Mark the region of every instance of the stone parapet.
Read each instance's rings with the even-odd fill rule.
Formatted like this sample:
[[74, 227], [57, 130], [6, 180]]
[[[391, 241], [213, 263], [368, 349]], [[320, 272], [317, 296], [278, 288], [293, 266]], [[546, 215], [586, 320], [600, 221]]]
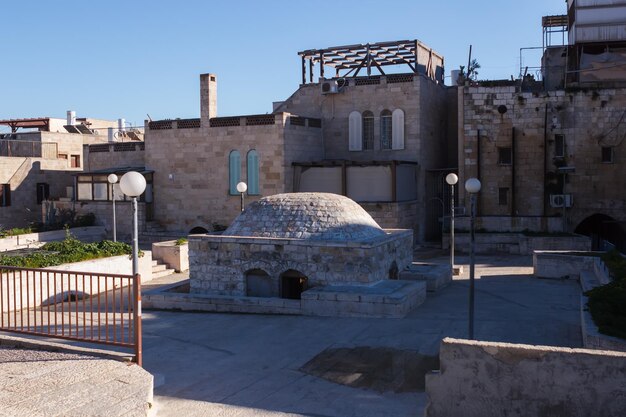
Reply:
[[428, 399], [425, 417], [452, 416], [479, 417], [502, 416], [519, 417], [526, 416], [613, 417], [621, 416], [626, 408], [626, 389], [623, 383], [623, 376], [626, 372], [626, 353], [580, 349], [464, 340], [445, 338], [440, 346], [440, 372], [426, 376], [426, 392]]

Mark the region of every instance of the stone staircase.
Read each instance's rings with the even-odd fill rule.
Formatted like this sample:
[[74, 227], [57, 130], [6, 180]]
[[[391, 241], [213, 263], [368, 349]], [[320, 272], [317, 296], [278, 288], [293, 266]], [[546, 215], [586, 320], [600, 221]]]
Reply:
[[169, 275], [175, 272], [175, 270], [173, 269], [167, 268], [169, 267], [165, 264], [161, 263], [157, 260], [153, 259], [152, 262], [152, 279], [153, 279]]

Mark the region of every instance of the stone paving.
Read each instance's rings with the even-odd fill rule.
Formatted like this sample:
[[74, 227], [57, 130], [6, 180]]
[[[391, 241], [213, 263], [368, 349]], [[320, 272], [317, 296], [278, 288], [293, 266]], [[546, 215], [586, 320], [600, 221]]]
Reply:
[[[447, 336], [461, 338], [467, 337], [468, 283], [466, 265], [464, 275], [439, 292], [429, 293], [426, 302], [403, 319], [342, 318], [144, 311], [144, 368], [155, 377], [154, 397], [157, 416], [288, 417], [328, 417], [421, 416], [426, 402], [425, 394], [419, 391], [403, 392], [383, 391], [354, 387], [311, 375], [302, 368], [322, 352], [346, 348], [375, 348], [428, 356], [436, 355], [442, 338]], [[580, 347], [580, 291], [577, 281], [540, 280], [532, 277], [531, 257], [478, 257], [476, 291], [476, 337], [483, 340]], [[83, 375], [83, 368], [89, 361], [65, 361], [67, 377]], [[185, 274], [176, 274], [151, 284], [151, 286], [186, 278]], [[6, 364], [0, 366], [0, 383], [7, 381]], [[446, 264], [447, 257], [428, 260]], [[466, 257], [458, 257], [458, 264], [467, 264]], [[91, 396], [83, 392], [83, 401], [92, 401]], [[33, 369], [33, 361], [21, 364]], [[352, 381], [360, 371], [356, 368]], [[92, 395], [99, 395], [95, 386]]]
[[152, 376], [136, 365], [113, 360], [78, 354], [25, 349], [8, 348], [0, 346], [0, 417], [75, 416], [138, 417], [147, 415], [152, 401]]
[[[146, 369], [155, 375], [155, 400], [159, 416], [266, 416], [271, 417], [298, 416], [320, 417], [421, 416], [426, 402], [424, 392], [379, 392], [335, 383], [304, 373], [300, 368], [325, 349], [369, 347], [393, 349], [427, 355], [437, 354], [441, 339], [447, 336], [461, 338], [467, 337], [468, 268], [464, 267], [466, 274], [438, 293], [429, 294], [425, 303], [403, 319], [373, 319], [225, 314], [177, 313], [153, 311], [144, 313], [144, 362]], [[532, 277], [531, 257], [484, 257], [478, 256], [476, 289], [476, 337], [483, 340], [576, 347], [581, 346], [579, 299], [580, 291], [577, 282], [541, 280]], [[446, 257], [434, 260], [445, 264]], [[459, 257], [459, 263], [467, 262], [467, 258]]]

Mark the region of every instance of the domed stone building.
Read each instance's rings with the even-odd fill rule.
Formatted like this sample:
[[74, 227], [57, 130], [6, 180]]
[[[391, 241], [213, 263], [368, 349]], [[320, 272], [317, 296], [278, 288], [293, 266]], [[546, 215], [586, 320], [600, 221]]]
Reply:
[[[397, 281], [399, 272], [412, 263], [413, 230], [383, 230], [361, 206], [347, 197], [328, 193], [291, 193], [269, 196], [249, 205], [222, 235], [191, 235], [190, 240], [190, 285], [191, 293], [248, 298], [238, 311], [281, 312], [298, 312], [306, 314], [400, 316], [419, 303], [425, 295], [424, 282]], [[378, 304], [377, 313], [372, 313], [373, 304]]]

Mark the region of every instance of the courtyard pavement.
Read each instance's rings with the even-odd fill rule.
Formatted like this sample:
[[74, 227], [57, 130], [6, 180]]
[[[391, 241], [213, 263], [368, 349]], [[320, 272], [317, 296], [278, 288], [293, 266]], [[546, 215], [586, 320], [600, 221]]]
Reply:
[[[295, 416], [328, 417], [422, 416], [426, 401], [424, 391], [413, 389], [395, 393], [393, 389], [357, 388], [351, 383], [369, 374], [382, 374], [386, 363], [394, 369], [406, 364], [398, 359], [437, 356], [440, 340], [445, 337], [466, 338], [468, 326], [468, 270], [466, 257], [457, 257], [457, 263], [465, 266], [464, 274], [438, 293], [429, 293], [424, 304], [402, 319], [343, 318], [150, 311], [143, 311], [144, 368], [154, 376], [154, 396], [156, 416], [277, 417]], [[532, 257], [510, 256], [477, 256], [475, 337], [482, 340], [575, 347], [581, 347], [580, 318], [580, 290], [577, 282], [565, 280], [543, 280], [532, 277]], [[17, 366], [23, 367], [21, 385], [12, 383], [16, 390], [26, 391], [36, 385], [39, 372], [28, 372], [28, 367], [39, 367], [38, 361], [5, 359], [0, 356], [0, 386], [16, 376], [9, 371]], [[350, 368], [351, 363], [338, 363], [343, 357], [331, 356], [338, 351], [356, 352], [369, 361], [373, 352], [397, 352], [389, 362], [380, 362], [375, 369]], [[85, 363], [96, 364], [92, 362], [66, 360], [67, 373], [56, 372], [58, 389], [64, 392]], [[107, 388], [110, 377], [90, 379], [91, 394], [84, 390], [75, 400], [90, 404]], [[334, 358], [335, 362], [322, 362], [322, 370], [316, 375], [333, 375], [339, 364], [344, 373], [331, 381], [305, 372], [318, 354], [329, 353], [320, 357]], [[32, 401], [46, 401], [48, 409], [63, 413], [70, 408], [53, 408], [55, 400], [63, 407], [63, 397], [51, 393], [45, 398], [35, 395]], [[186, 278], [186, 274], [175, 274], [149, 282], [145, 290]], [[445, 264], [448, 257], [432, 257], [438, 253], [420, 252], [415, 259]], [[27, 407], [21, 415], [33, 415]], [[80, 409], [80, 404], [72, 404], [73, 408]]]
[[[466, 338], [468, 329], [468, 269], [466, 265], [464, 274], [438, 293], [429, 293], [424, 304], [403, 319], [343, 318], [144, 311], [144, 367], [155, 376], [155, 401], [158, 416], [280, 417], [291, 416], [325, 417], [422, 416], [426, 401], [424, 392], [381, 392], [370, 389], [355, 388], [310, 375], [300, 370], [304, 365], [326, 349], [371, 347], [416, 352], [426, 355], [437, 355], [440, 340], [445, 337]], [[580, 289], [575, 281], [542, 280], [532, 277], [532, 257], [510, 256], [477, 256], [475, 337], [482, 340], [575, 347], [581, 347], [580, 320]], [[446, 264], [446, 256], [427, 260]], [[457, 263], [467, 265], [467, 257], [457, 257]]]

